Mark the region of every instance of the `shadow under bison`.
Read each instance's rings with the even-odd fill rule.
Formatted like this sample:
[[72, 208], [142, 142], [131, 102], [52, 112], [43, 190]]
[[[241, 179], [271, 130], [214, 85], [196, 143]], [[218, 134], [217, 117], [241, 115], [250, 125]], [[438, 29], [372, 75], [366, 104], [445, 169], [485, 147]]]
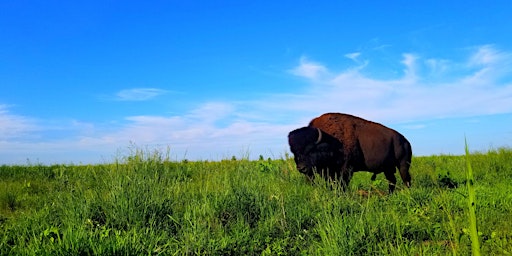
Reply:
[[326, 113], [312, 120], [308, 126], [297, 129], [289, 133], [288, 138], [291, 152], [294, 154], [294, 158], [298, 171], [306, 175], [311, 179], [314, 178], [315, 172], [327, 179], [339, 180], [344, 188], [348, 185], [354, 172], [359, 171], [366, 171], [373, 172], [372, 180], [375, 180], [377, 174], [383, 172], [389, 182], [389, 190], [391, 194], [395, 190], [396, 182], [395, 172], [398, 168], [402, 180], [406, 186], [410, 188], [411, 178], [409, 171], [412, 155], [412, 150], [409, 141], [401, 134], [394, 130], [380, 124], [347, 114], [335, 113]]

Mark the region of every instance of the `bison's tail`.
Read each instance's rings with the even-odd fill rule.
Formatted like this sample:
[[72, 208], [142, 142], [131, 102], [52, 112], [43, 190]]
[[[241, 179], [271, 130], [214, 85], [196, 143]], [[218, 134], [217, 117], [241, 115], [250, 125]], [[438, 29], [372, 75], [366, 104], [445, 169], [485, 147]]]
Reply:
[[412, 186], [411, 185], [411, 176], [409, 171], [410, 167], [410, 162], [405, 162], [401, 164], [400, 163], [399, 169], [402, 181], [408, 187]]
[[409, 142], [405, 137], [401, 136], [401, 142], [399, 148], [401, 148], [400, 153], [400, 154], [396, 156], [399, 161], [397, 168], [398, 167], [402, 181], [408, 187], [412, 186], [411, 185], [411, 176], [409, 170], [411, 165], [412, 155], [412, 150], [411, 146]]

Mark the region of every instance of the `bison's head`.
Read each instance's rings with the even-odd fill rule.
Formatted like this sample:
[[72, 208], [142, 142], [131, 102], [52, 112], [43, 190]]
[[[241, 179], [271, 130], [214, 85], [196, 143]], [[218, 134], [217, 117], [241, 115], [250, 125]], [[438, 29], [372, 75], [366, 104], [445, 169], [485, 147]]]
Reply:
[[309, 127], [303, 127], [289, 133], [288, 138], [291, 152], [294, 154], [294, 158], [298, 171], [310, 177], [314, 176], [315, 171], [322, 175], [327, 173], [330, 177], [335, 172], [340, 170], [343, 157], [341, 149], [342, 147], [341, 142], [317, 128]]

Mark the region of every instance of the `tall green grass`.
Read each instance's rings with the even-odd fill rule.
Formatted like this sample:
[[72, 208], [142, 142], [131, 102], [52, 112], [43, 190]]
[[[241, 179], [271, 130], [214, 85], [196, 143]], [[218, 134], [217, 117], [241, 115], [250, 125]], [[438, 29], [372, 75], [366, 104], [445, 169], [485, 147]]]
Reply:
[[512, 253], [512, 195], [512, 149], [500, 149], [460, 156], [443, 155], [413, 158], [413, 188], [407, 189], [399, 183], [396, 193], [388, 196], [386, 179], [381, 175], [372, 183], [370, 173], [355, 173], [347, 192], [332, 186], [320, 178], [311, 183], [295, 170], [293, 159], [262, 159], [251, 161], [246, 158], [217, 161], [170, 161], [168, 152], [134, 149], [131, 154], [112, 163], [98, 165], [0, 166], [0, 255], [293, 255], [466, 255], [473, 252], [471, 233], [468, 229], [468, 191], [465, 160], [470, 159], [474, 177], [473, 188], [479, 199], [474, 209], [479, 225], [478, 238], [482, 255], [506, 255]]
[[467, 143], [467, 140], [465, 143], [465, 153], [467, 166], [467, 170], [466, 172], [467, 176], [466, 183], [467, 181], [468, 199], [468, 204], [470, 232], [472, 251], [473, 255], [480, 256], [480, 244], [478, 235], [476, 213], [476, 197], [475, 193], [473, 172], [472, 167], [470, 161], [470, 155]]

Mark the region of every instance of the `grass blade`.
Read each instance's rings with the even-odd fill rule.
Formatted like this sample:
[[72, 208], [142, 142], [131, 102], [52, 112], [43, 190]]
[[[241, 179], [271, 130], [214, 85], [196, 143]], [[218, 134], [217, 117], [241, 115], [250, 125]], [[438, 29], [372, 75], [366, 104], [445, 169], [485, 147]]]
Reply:
[[480, 245], [478, 236], [476, 216], [476, 208], [474, 182], [473, 172], [472, 167], [470, 161], [470, 155], [466, 139], [465, 142], [465, 151], [467, 170], [466, 170], [468, 194], [469, 194], [468, 199], [469, 215], [470, 231], [470, 235], [473, 255], [480, 256]]

